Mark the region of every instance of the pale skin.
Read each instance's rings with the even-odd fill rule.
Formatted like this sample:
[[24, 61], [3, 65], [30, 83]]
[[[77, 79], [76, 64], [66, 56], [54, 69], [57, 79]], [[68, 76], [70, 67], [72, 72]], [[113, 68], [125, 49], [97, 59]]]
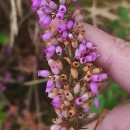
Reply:
[[[87, 24], [84, 24], [86, 32], [86, 39], [96, 44], [99, 54], [100, 52], [100, 56], [97, 60], [96, 63], [101, 67], [102, 67], [105, 72], [108, 73], [109, 77], [110, 77], [117, 83], [125, 90], [129, 93], [130, 93], [130, 43], [115, 37], [108, 34], [99, 29]], [[101, 121], [100, 122], [95, 130], [130, 130], [130, 103], [129, 101], [116, 107], [107, 113], [103, 120]], [[94, 121], [87, 126], [85, 127], [89, 130], [93, 130], [97, 122], [98, 121]]]

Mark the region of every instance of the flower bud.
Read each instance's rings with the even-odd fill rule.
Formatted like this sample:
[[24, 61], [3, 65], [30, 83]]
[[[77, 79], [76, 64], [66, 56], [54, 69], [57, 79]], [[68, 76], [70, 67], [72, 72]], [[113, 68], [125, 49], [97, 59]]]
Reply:
[[59, 7], [59, 11], [63, 13], [64, 13], [68, 10], [67, 9], [65, 5], [60, 5]]
[[59, 55], [63, 54], [62, 53], [62, 47], [61, 46], [57, 46], [56, 49], [56, 53]]
[[68, 91], [66, 90], [64, 91], [66, 99], [70, 101], [74, 100], [73, 99], [73, 95]]
[[82, 95], [82, 98], [84, 102], [88, 100], [89, 98], [89, 93], [86, 93]]
[[73, 66], [71, 69], [71, 75], [72, 75], [74, 79], [78, 78], [78, 73], [77, 68], [76, 70]]
[[46, 70], [39, 70], [38, 72], [38, 76], [45, 77], [49, 77], [50, 73], [50, 71]]
[[77, 83], [74, 88], [74, 93], [75, 95], [79, 94], [80, 90], [81, 87], [79, 83]]
[[52, 1], [50, 1], [49, 4], [49, 8], [53, 9], [54, 10], [58, 9], [57, 8], [57, 4], [56, 4]]
[[49, 40], [52, 36], [53, 35], [49, 32], [48, 32], [43, 35], [42, 36], [42, 40], [45, 41]]

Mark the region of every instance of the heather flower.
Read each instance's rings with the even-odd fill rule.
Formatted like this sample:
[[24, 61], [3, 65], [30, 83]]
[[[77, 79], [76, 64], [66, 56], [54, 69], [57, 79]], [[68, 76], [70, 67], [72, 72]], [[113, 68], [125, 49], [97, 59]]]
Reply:
[[49, 40], [52, 36], [53, 35], [49, 32], [48, 32], [43, 35], [42, 36], [43, 41], [45, 41]]
[[68, 10], [67, 9], [65, 5], [60, 5], [59, 7], [59, 11], [63, 13], [64, 13]]
[[68, 30], [72, 29], [72, 28], [74, 24], [75, 23], [71, 20], [70, 19], [67, 23], [67, 28]]
[[52, 101], [53, 106], [58, 109], [60, 106], [62, 102], [59, 96], [60, 95], [56, 95]]
[[44, 77], [48, 77], [50, 74], [51, 73], [47, 70], [39, 70], [38, 72], [38, 76]]
[[46, 87], [46, 92], [48, 93], [52, 92], [55, 86], [54, 82], [52, 80], [48, 80]]
[[49, 46], [45, 51], [45, 57], [47, 58], [51, 58], [55, 53], [56, 47], [53, 45]]
[[57, 45], [56, 49], [55, 49], [57, 54], [60, 55], [61, 55], [63, 50], [62, 51], [62, 47], [58, 46]]
[[80, 97], [76, 99], [76, 104], [78, 105], [82, 105], [84, 101], [82, 101], [84, 100]]
[[[75, 130], [73, 129], [79, 130], [79, 122], [86, 117], [86, 118], [90, 118], [89, 110], [91, 106], [90, 99], [93, 99], [94, 104], [98, 109], [99, 105], [98, 97], [97, 99], [96, 95], [98, 94], [101, 87], [101, 83], [108, 78], [106, 74], [101, 74], [101, 69], [94, 66], [93, 62], [99, 57], [99, 53], [97, 51], [95, 44], [85, 38], [85, 32], [84, 27], [82, 24], [83, 16], [80, 8], [76, 8], [70, 11], [68, 10], [70, 9], [69, 4], [78, 1], [76, 0], [32, 0], [32, 7], [36, 10], [39, 17], [39, 24], [45, 27], [45, 34], [42, 35], [42, 40], [44, 41], [46, 48], [44, 52], [47, 61], [50, 68], [49, 70], [38, 70], [38, 76], [44, 77], [49, 79], [46, 86], [46, 92], [48, 93], [48, 97], [52, 99], [52, 104], [58, 117], [53, 121], [56, 125], [51, 126], [51, 130]], [[52, 25], [55, 20], [58, 22], [55, 28], [52, 27]], [[78, 119], [80, 121], [75, 123], [77, 124], [72, 123], [73, 121]], [[87, 112], [88, 116], [85, 116]]]
[[91, 91], [95, 94], [98, 94], [98, 87], [97, 83], [93, 82], [90, 83], [90, 87]]

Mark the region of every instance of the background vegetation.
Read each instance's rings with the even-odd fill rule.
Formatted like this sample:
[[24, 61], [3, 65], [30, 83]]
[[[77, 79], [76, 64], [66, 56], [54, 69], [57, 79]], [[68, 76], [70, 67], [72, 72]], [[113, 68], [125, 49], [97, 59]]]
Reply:
[[[44, 92], [45, 88], [45, 79], [38, 79], [37, 74], [37, 70], [44, 68], [47, 66], [43, 56], [44, 44], [45, 43], [41, 42], [40, 36], [43, 32], [43, 29], [38, 25], [36, 16], [31, 8], [31, 0], [10, 0], [6, 1], [0, 0], [0, 130], [43, 130], [47, 129], [50, 125], [52, 119], [55, 115], [50, 102], [51, 102], [47, 97], [46, 93]], [[98, 27], [111, 34], [130, 41], [130, 0], [104, 0], [106, 1], [98, 0], [79, 0], [79, 5], [84, 6], [84, 10], [86, 18], [85, 19], [86, 22]], [[107, 84], [106, 88], [98, 96], [100, 100], [100, 108], [111, 109], [115, 106], [129, 99], [130, 96], [115, 83], [110, 79], [105, 83]], [[94, 106], [90, 110], [98, 112], [101, 110], [97, 110]]]

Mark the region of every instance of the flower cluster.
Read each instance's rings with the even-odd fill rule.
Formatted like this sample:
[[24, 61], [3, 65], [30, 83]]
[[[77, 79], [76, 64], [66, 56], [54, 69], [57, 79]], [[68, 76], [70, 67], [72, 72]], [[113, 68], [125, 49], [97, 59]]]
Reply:
[[[96, 96], [99, 92], [103, 85], [103, 81], [107, 79], [107, 74], [101, 73], [101, 68], [96, 67], [93, 63], [100, 54], [97, 52], [95, 44], [85, 38], [85, 32], [83, 24], [82, 25], [83, 16], [80, 8], [69, 9], [69, 4], [74, 4], [78, 0], [32, 0], [32, 8], [37, 11], [39, 18], [39, 24], [46, 28], [45, 32], [42, 36], [42, 40], [46, 43], [45, 56], [49, 66], [51, 70], [39, 70], [37, 75], [45, 78], [49, 78], [46, 87], [46, 91], [48, 95], [52, 100], [52, 104], [54, 107], [58, 117], [52, 121], [56, 124], [51, 127], [52, 130], [79, 130], [81, 127], [81, 123], [80, 125], [82, 119], [87, 118], [88, 113], [91, 106], [90, 99], [93, 99], [94, 103], [97, 108], [99, 107], [99, 102]], [[51, 25], [55, 20], [56, 27]]]

